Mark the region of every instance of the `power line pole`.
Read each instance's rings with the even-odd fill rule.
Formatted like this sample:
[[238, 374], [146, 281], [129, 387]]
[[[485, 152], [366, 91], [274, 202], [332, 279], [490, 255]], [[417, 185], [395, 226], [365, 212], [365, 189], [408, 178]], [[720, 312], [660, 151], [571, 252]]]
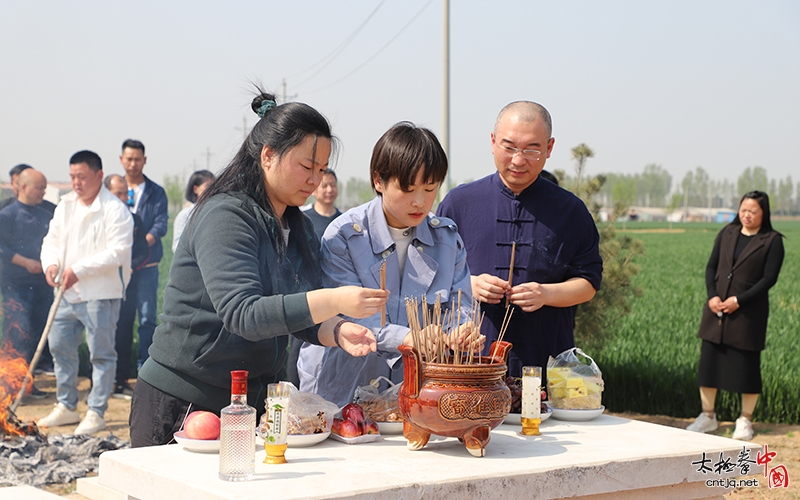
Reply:
[[285, 103], [289, 101], [286, 99], [292, 99], [296, 98], [298, 94], [288, 95], [287, 94], [287, 85], [286, 80], [284, 77], [282, 80], [282, 94], [281, 103]]
[[246, 140], [248, 133], [249, 129], [248, 129], [246, 116], [243, 116], [243, 119], [241, 128], [239, 127], [235, 127], [236, 130], [241, 130], [243, 134], [243, 143], [245, 139]]
[[212, 154], [210, 151], [210, 147], [207, 147], [205, 155], [206, 157], [207, 168], [206, 169], [210, 171], [211, 170], [210, 163], [211, 158]]
[[[450, 132], [450, 95], [449, 82], [450, 78], [449, 55], [449, 0], [443, 0], [443, 106], [442, 147], [450, 160], [450, 142], [449, 138]], [[444, 198], [450, 189], [452, 168], [448, 168], [444, 185], [440, 189], [439, 196], [440, 200]]]

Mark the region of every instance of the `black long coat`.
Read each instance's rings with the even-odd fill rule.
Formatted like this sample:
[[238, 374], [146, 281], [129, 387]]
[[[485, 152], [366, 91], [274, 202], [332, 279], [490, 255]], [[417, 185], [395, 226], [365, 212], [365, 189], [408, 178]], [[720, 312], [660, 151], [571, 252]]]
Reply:
[[[763, 276], [768, 253], [774, 239], [780, 236], [774, 231], [755, 235], [734, 264], [733, 259], [739, 233], [740, 226], [727, 225], [720, 233], [720, 252], [715, 278], [717, 293], [723, 301], [732, 296], [738, 295], [755, 285]], [[764, 350], [769, 310], [768, 293], [764, 294], [743, 305], [733, 313], [719, 318], [711, 311], [706, 301], [701, 321], [698, 337], [716, 344], [724, 344], [746, 351], [759, 351]]]

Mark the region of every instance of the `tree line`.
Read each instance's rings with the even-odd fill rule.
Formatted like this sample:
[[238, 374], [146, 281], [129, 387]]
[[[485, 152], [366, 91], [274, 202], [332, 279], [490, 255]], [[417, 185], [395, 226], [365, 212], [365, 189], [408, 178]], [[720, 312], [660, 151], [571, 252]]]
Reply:
[[[590, 177], [590, 181], [601, 184], [591, 198], [602, 207], [628, 207], [633, 206], [666, 208], [673, 211], [683, 207], [736, 208], [743, 194], [754, 189], [769, 193], [773, 213], [779, 215], [800, 215], [800, 181], [796, 185], [790, 175], [783, 179], [769, 178], [766, 168], [759, 166], [746, 168], [735, 182], [725, 179], [714, 179], [700, 166], [686, 173], [682, 180], [673, 188], [673, 176], [659, 164], [647, 164], [641, 173], [630, 174], [608, 173]], [[337, 206], [343, 211], [371, 200], [375, 194], [367, 178], [339, 179], [339, 195]], [[562, 171], [554, 172], [564, 187], [580, 195], [581, 186], [586, 186], [585, 169], [587, 159], [594, 157], [594, 151], [584, 143], [572, 149], [575, 165], [574, 176]], [[182, 207], [186, 179], [177, 175], [166, 175], [163, 182], [170, 204], [170, 213], [176, 213]]]
[[672, 177], [661, 165], [649, 164], [639, 174], [620, 174], [612, 173], [604, 174], [605, 183], [598, 193], [600, 205], [611, 207], [620, 202], [628, 206], [656, 207], [676, 209], [680, 207], [737, 208], [742, 195], [750, 190], [766, 191], [770, 195], [771, 209], [774, 214], [787, 215], [800, 213], [800, 183], [794, 184], [791, 175], [783, 179], [769, 178], [766, 169], [760, 166], [746, 168], [734, 183], [728, 179], [712, 179], [702, 166], [686, 173], [673, 192]]

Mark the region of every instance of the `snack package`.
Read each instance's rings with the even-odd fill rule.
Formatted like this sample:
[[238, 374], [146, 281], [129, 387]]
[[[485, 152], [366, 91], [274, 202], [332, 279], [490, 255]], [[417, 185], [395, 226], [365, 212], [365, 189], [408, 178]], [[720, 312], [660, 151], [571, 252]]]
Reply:
[[[300, 391], [292, 385], [289, 402], [287, 430], [289, 435], [301, 435], [323, 433], [330, 431], [333, 424], [333, 420], [339, 409], [335, 404], [324, 399], [319, 395]], [[266, 414], [261, 417], [259, 431], [263, 433], [265, 429]]]
[[[547, 383], [549, 400], [555, 408], [564, 409], [599, 409], [601, 405], [601, 393], [604, 387], [601, 371], [592, 358], [576, 347], [563, 352], [555, 358], [550, 357], [547, 366]], [[579, 356], [591, 362], [587, 365]]]
[[[402, 422], [403, 418], [399, 408], [398, 395], [401, 384], [394, 384], [389, 380], [382, 376], [371, 381], [370, 385], [357, 387], [354, 394], [354, 402], [358, 403], [364, 410], [367, 416], [376, 422]], [[385, 381], [389, 384], [389, 388], [379, 393], [379, 389], [381, 379]]]

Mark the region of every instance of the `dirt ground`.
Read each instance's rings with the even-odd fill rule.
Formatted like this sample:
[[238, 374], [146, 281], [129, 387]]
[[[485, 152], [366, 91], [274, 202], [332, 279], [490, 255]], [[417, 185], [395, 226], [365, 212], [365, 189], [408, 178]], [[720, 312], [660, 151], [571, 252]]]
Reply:
[[[756, 422], [754, 426], [756, 434], [752, 442], [768, 446], [770, 452], [777, 452], [773, 466], [782, 464], [786, 466], [790, 482], [789, 488], [769, 489], [765, 478], [759, 477], [759, 486], [755, 488], [744, 488], [728, 494], [725, 498], [733, 500], [758, 499], [772, 499], [779, 500], [800, 499], [800, 425], [787, 425]], [[45, 399], [27, 402], [18, 408], [17, 415], [23, 421], [35, 421], [47, 415], [55, 403], [55, 379], [51, 376], [37, 376], [36, 381], [37, 388], [49, 394]], [[112, 433], [120, 439], [129, 440], [128, 418], [130, 407], [130, 401], [111, 398], [109, 402], [109, 408], [105, 416], [108, 428], [104, 433]], [[691, 420], [668, 417], [624, 413], [612, 415], [685, 429]], [[75, 484], [49, 486], [46, 490], [74, 500], [85, 499], [75, 493]], [[83, 414], [88, 410], [85, 402], [89, 389], [89, 380], [82, 377], [79, 384], [80, 396], [78, 411]], [[734, 426], [733, 422], [723, 422], [715, 433], [722, 436], [730, 437]], [[56, 434], [71, 433], [77, 425], [49, 429], [49, 433]], [[135, 380], [131, 380], [131, 385], [135, 384]]]

